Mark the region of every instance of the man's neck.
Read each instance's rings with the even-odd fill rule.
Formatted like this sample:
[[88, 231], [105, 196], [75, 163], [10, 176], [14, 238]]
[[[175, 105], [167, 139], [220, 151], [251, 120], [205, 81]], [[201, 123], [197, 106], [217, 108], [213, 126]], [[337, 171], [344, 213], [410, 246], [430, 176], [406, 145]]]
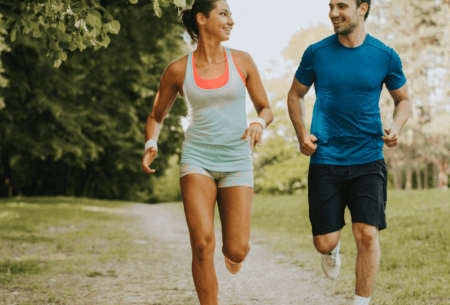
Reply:
[[347, 35], [342, 35], [338, 34], [338, 38], [340, 43], [346, 47], [349, 48], [355, 48], [363, 44], [366, 38], [366, 33], [364, 28], [364, 24], [357, 26], [357, 28], [353, 32]]

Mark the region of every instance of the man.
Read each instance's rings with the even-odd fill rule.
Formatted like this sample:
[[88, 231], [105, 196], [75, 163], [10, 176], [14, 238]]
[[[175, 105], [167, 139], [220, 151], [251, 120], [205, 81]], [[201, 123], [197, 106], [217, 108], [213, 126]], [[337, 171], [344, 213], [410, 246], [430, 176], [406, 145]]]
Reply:
[[[336, 278], [340, 269], [339, 243], [340, 231], [344, 225], [344, 210], [348, 205], [352, 218], [352, 228], [358, 251], [356, 270], [356, 283], [354, 304], [368, 304], [380, 262], [380, 251], [377, 232], [387, 227], [385, 218], [387, 175], [382, 149], [384, 144], [389, 147], [396, 147], [398, 133], [409, 118], [411, 111], [411, 104], [400, 58], [395, 51], [371, 36], [365, 33], [364, 24], [370, 9], [370, 0], [330, 0], [330, 10], [329, 15], [335, 31], [334, 35], [308, 47], [304, 54], [288, 95], [288, 107], [290, 117], [296, 131], [302, 153], [307, 156], [311, 156], [308, 181], [309, 212], [315, 247], [322, 255], [322, 266], [327, 276], [332, 279]], [[384, 137], [380, 118], [379, 99], [384, 82], [395, 103], [394, 118], [392, 124], [384, 129], [386, 133]], [[314, 82], [316, 97], [310, 134], [305, 126], [303, 98]]]

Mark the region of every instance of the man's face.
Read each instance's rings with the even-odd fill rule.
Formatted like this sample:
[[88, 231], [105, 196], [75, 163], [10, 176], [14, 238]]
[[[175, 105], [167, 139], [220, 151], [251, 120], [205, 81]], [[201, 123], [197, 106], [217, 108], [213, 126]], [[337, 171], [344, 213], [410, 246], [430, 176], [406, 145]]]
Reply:
[[361, 7], [357, 9], [356, 0], [330, 0], [329, 6], [330, 8], [329, 16], [335, 31], [335, 33], [342, 35], [348, 35], [355, 31], [356, 27], [362, 22], [359, 14]]

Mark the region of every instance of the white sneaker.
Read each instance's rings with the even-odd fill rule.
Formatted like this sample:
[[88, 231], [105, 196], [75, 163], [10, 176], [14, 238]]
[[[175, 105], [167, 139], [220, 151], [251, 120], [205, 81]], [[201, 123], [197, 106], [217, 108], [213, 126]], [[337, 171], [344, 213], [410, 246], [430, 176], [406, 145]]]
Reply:
[[339, 242], [335, 249], [331, 251], [331, 252], [327, 254], [321, 255], [321, 264], [324, 271], [328, 278], [334, 280], [338, 275], [340, 270], [341, 264], [339, 249], [340, 249], [340, 240]]

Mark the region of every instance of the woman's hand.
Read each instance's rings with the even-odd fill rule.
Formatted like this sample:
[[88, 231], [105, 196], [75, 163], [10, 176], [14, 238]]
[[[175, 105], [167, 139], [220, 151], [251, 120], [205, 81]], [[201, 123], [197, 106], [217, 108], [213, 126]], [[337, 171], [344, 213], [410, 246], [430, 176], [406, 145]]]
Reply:
[[152, 174], [156, 171], [154, 169], [150, 169], [150, 165], [153, 161], [157, 155], [157, 149], [154, 147], [150, 147], [146, 152], [144, 156], [142, 162], [143, 171], [149, 174]]
[[250, 147], [252, 150], [255, 146], [255, 144], [261, 145], [262, 143], [263, 128], [260, 124], [256, 123], [252, 123], [246, 130], [244, 134], [241, 138], [247, 142], [250, 140]]

